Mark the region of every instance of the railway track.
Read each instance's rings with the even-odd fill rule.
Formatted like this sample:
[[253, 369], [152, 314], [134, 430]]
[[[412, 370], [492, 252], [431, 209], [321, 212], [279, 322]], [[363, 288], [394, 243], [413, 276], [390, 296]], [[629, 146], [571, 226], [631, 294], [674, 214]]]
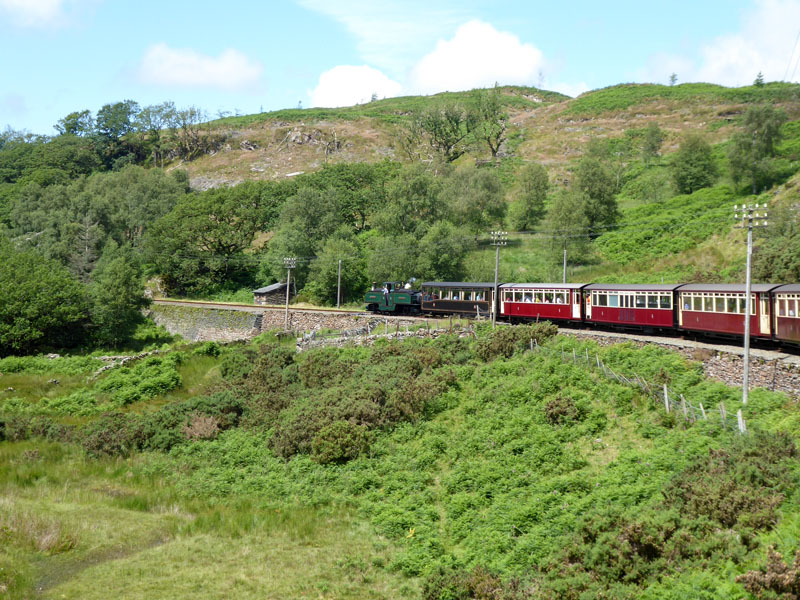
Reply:
[[[705, 349], [740, 356], [744, 354], [742, 346], [720, 340], [708, 341], [698, 341], [676, 336], [656, 336], [637, 333], [614, 331], [592, 328], [580, 328], [572, 326], [558, 326], [559, 332], [564, 334], [600, 338], [610, 338], [626, 341], [657, 344], [670, 347], [688, 349]], [[163, 299], [154, 299], [153, 304], [184, 306], [259, 313], [266, 311], [284, 311], [286, 306], [268, 305], [251, 305], [242, 303]], [[423, 321], [443, 323], [449, 323], [449, 317], [439, 317], [404, 315], [376, 315], [371, 312], [345, 309], [302, 307], [290, 307], [291, 312], [322, 313], [372, 317], [392, 322], [399, 321]], [[765, 347], [752, 347], [751, 356], [768, 361], [778, 361], [800, 367], [800, 358], [795, 351], [788, 351]], [[465, 317], [458, 317], [459, 321]]]

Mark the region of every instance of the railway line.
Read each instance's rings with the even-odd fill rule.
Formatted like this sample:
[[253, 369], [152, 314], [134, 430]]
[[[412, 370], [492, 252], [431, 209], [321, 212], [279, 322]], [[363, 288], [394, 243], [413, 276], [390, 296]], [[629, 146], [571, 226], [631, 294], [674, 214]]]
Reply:
[[[689, 351], [693, 350], [719, 352], [736, 356], [742, 356], [744, 352], [743, 347], [727, 340], [702, 341], [679, 336], [649, 335], [639, 332], [609, 331], [604, 329], [558, 324], [559, 332], [564, 334], [601, 339], [657, 344], [662, 346]], [[154, 299], [154, 304], [225, 310], [233, 310], [259, 314], [268, 311], [281, 312], [285, 310], [285, 306], [267, 305], [250, 305], [242, 303], [163, 299]], [[401, 321], [407, 322], [412, 321], [449, 323], [449, 319], [445, 317], [406, 315], [383, 315], [377, 316], [367, 311], [359, 310], [305, 307], [290, 307], [290, 311], [312, 313], [346, 315], [384, 319], [390, 322]], [[755, 358], [770, 362], [777, 361], [800, 369], [800, 357], [793, 348], [789, 351], [771, 348], [765, 344], [760, 347], [751, 347], [751, 355]]]

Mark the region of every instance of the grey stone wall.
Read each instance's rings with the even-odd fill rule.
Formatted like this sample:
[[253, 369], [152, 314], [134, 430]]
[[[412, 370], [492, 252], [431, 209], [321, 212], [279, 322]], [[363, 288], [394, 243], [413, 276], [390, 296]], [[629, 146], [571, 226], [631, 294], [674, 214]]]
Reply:
[[157, 324], [163, 326], [170, 334], [182, 336], [187, 341], [215, 341], [224, 342], [248, 339], [261, 333], [258, 313], [231, 310], [175, 305], [159, 305], [151, 305], [148, 315]]

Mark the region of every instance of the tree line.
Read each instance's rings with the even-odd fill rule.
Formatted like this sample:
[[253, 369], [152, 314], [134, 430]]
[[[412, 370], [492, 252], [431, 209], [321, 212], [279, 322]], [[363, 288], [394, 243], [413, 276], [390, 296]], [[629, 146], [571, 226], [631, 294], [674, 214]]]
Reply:
[[[438, 105], [413, 116], [408, 123], [436, 153], [427, 161], [328, 164], [316, 172], [278, 181], [251, 182], [201, 192], [191, 191], [185, 171], [160, 169], [173, 133], [159, 124], [172, 110], [170, 103], [141, 109], [131, 101], [104, 106], [95, 116], [85, 110], [59, 120], [59, 136], [45, 140], [6, 133], [0, 140], [0, 236], [3, 246], [0, 344], [17, 352], [56, 345], [55, 339], [119, 345], [134, 328], [144, 301], [144, 280], [151, 279], [163, 294], [199, 297], [250, 289], [285, 278], [284, 257], [298, 259], [293, 275], [303, 298], [320, 303], [335, 303], [338, 268], [341, 260], [343, 300], [357, 300], [371, 282], [408, 279], [455, 280], [478, 276], [468, 257], [482, 244], [488, 230], [501, 227], [543, 235], [554, 262], [566, 248], [573, 264], [589, 260], [592, 240], [617, 226], [619, 197], [655, 202], [712, 185], [726, 168], [735, 183], [762, 188], [786, 177], [788, 163], [776, 154], [787, 116], [770, 106], [754, 107], [744, 114], [741, 128], [722, 149], [693, 133], [680, 138], [677, 152], [664, 158], [660, 153], [667, 134], [655, 123], [614, 138], [593, 139], [568, 172], [565, 185], [554, 185], [544, 164], [517, 162], [513, 178], [502, 176], [496, 160], [478, 166], [457, 160], [467, 145], [483, 141], [496, 158], [503, 143], [506, 120], [494, 91], [474, 93], [468, 106]], [[467, 135], [435, 141], [448, 126]], [[40, 317], [20, 319], [26, 305]], [[789, 273], [797, 261], [780, 260]], [[37, 257], [44, 258], [35, 269], [26, 267]], [[764, 245], [785, 253], [785, 244]], [[54, 311], [52, 298], [60, 298]]]

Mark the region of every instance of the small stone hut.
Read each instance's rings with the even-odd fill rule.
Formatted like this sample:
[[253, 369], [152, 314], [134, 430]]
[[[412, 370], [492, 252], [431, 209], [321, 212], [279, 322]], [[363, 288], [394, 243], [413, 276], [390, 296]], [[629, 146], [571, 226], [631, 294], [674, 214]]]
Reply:
[[[274, 284], [253, 290], [254, 298], [254, 303], [258, 305], [283, 305], [286, 301], [286, 282], [279, 282]], [[290, 290], [290, 297], [294, 295], [294, 290]], [[292, 282], [292, 288], [294, 288], [294, 282]]]

